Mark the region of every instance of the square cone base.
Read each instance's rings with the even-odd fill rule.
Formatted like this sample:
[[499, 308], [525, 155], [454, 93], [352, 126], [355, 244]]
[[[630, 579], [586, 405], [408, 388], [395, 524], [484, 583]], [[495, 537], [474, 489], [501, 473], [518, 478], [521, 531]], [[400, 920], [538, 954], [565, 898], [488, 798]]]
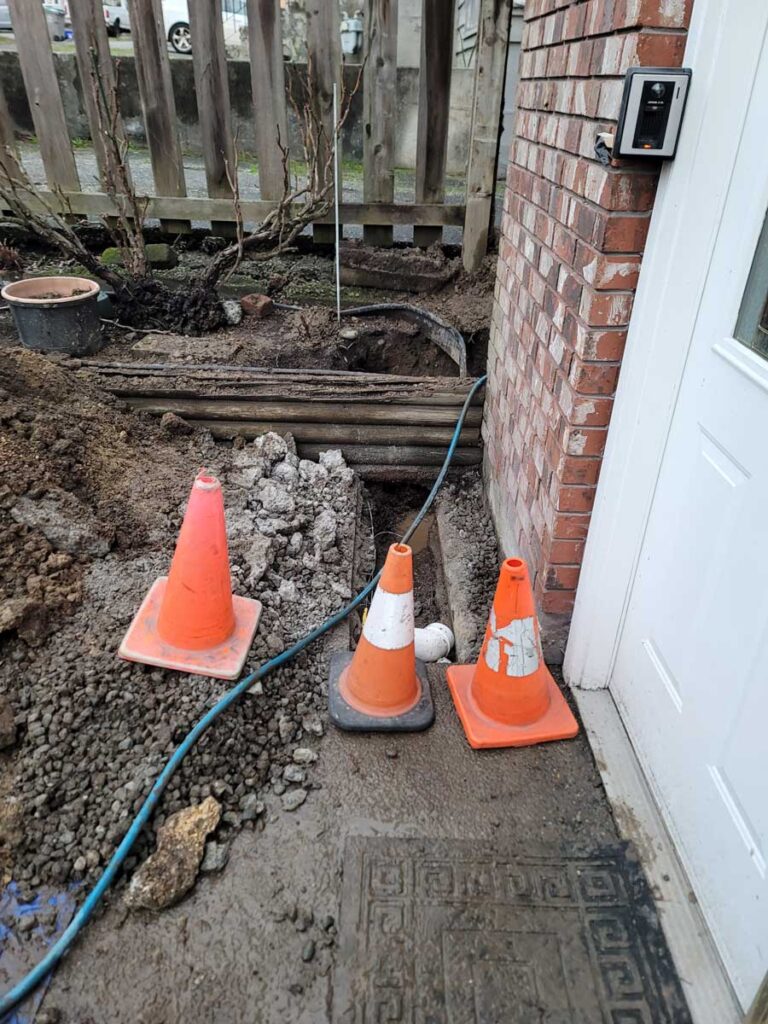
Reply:
[[395, 716], [373, 716], [361, 712], [349, 705], [340, 692], [339, 683], [342, 672], [352, 662], [353, 652], [339, 652], [332, 656], [330, 666], [328, 701], [331, 721], [341, 730], [370, 732], [375, 731], [391, 732], [422, 731], [431, 726], [434, 720], [434, 707], [425, 667], [422, 662], [416, 660], [416, 671], [421, 687], [421, 695], [417, 703], [408, 712]]
[[176, 647], [161, 640], [157, 630], [157, 621], [168, 578], [160, 576], [151, 587], [119, 648], [119, 656], [123, 659], [178, 671], [233, 681], [240, 676], [262, 612], [261, 601], [236, 596], [232, 597], [235, 619], [235, 630], [225, 642], [206, 650], [189, 650]]
[[451, 666], [447, 671], [447, 679], [454, 703], [470, 746], [476, 749], [488, 749], [534, 745], [539, 743], [574, 738], [578, 732], [578, 724], [554, 679], [547, 672], [547, 681], [551, 700], [547, 712], [535, 722], [524, 726], [509, 725], [490, 718], [479, 709], [472, 696], [471, 685], [475, 670], [475, 665]]

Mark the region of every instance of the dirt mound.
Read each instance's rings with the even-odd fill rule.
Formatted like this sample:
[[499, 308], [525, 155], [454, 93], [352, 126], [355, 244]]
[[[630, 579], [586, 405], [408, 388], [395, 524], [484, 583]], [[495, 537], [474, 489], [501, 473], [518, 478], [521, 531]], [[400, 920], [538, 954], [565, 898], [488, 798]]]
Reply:
[[71, 372], [39, 355], [23, 350], [0, 350], [0, 609], [0, 630], [19, 628], [29, 637], [40, 635], [59, 614], [70, 614], [82, 597], [81, 578], [85, 564], [113, 549], [124, 550], [145, 542], [168, 523], [167, 512], [181, 501], [185, 484], [197, 461], [188, 442], [184, 453], [177, 444], [164, 443], [156, 424], [135, 416], [112, 397], [76, 380]]

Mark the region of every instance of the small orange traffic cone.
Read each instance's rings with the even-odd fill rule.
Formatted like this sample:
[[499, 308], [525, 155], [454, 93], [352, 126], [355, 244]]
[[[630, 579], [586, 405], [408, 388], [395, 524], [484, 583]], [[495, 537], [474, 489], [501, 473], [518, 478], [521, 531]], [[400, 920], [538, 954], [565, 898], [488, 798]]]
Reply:
[[157, 578], [144, 600], [119, 649], [119, 655], [124, 659], [185, 672], [233, 680], [239, 676], [258, 624], [262, 609], [260, 601], [232, 595], [221, 482], [202, 469], [194, 481], [168, 577]]
[[434, 721], [434, 710], [426, 672], [422, 663], [416, 660], [414, 646], [413, 572], [411, 547], [404, 544], [394, 544], [389, 549], [381, 577], [370, 606], [356, 651], [335, 654], [331, 660], [329, 686], [329, 712], [332, 721], [341, 729], [361, 731], [415, 731], [427, 728]]
[[539, 637], [539, 628], [526, 564], [522, 559], [510, 558], [503, 563], [482, 648], [476, 665], [452, 666], [447, 671], [448, 683], [469, 744], [474, 748], [494, 748], [529, 745], [574, 737], [578, 731], [578, 725], [562, 694], [543, 661]]

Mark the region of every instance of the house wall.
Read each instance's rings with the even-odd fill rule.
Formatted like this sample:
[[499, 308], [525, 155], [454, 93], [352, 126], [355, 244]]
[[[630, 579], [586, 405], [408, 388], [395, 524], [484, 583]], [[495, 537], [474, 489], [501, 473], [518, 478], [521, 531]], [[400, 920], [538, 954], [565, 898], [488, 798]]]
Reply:
[[616, 125], [626, 68], [633, 66], [681, 65], [692, 0], [526, 0], [514, 140], [510, 150], [491, 331], [484, 427], [487, 490], [503, 552], [526, 557], [532, 571], [547, 657], [561, 659], [574, 600], [658, 176], [658, 162], [634, 162], [604, 168], [594, 156], [595, 135]]

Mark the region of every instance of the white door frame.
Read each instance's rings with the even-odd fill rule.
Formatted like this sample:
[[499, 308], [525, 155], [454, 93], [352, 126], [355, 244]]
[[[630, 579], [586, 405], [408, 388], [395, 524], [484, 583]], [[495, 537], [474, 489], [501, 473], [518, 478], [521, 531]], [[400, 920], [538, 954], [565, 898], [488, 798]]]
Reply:
[[[692, 86], [676, 158], [662, 171], [628, 337], [584, 559], [564, 665], [565, 680], [572, 686], [595, 690], [609, 685], [662, 461], [738, 149], [742, 139], [746, 110], [740, 97], [734, 110], [730, 138], [713, 140], [704, 118], [715, 87], [729, 103], [728, 81], [715, 80], [714, 55], [723, 30], [734, 31], [734, 24], [750, 24], [733, 0], [695, 0], [684, 64], [693, 68]], [[743, 243], [734, 255], [732, 272], [746, 282], [768, 202], [768, 165], [755, 165], [754, 207], [763, 212], [744, 225]], [[746, 0], [746, 4], [762, 4], [765, 0]]]

